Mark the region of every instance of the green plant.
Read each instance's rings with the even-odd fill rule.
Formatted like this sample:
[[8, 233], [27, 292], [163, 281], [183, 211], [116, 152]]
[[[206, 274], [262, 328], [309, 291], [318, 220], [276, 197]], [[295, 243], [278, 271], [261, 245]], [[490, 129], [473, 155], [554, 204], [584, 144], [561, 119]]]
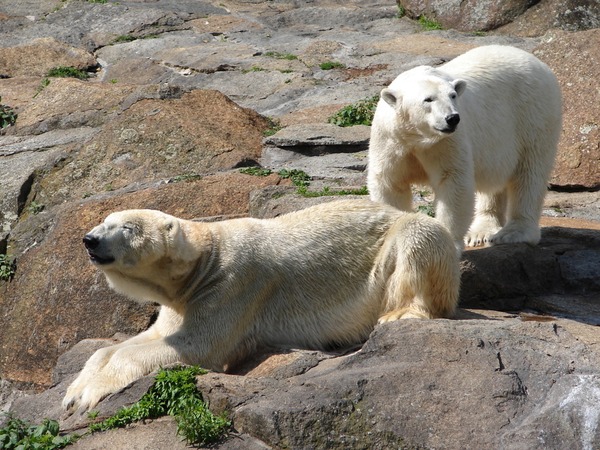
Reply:
[[173, 182], [186, 182], [197, 181], [203, 178], [202, 177], [201, 175], [189, 173], [190, 174], [184, 174], [176, 176], [169, 181]]
[[89, 78], [89, 76], [86, 72], [76, 68], [72, 67], [62, 66], [50, 69], [46, 75], [48, 77], [61, 77], [65, 78], [65, 77], [81, 79], [81, 80]]
[[114, 44], [118, 43], [122, 43], [129, 42], [137, 40], [137, 38], [136, 37], [129, 34], [125, 35], [121, 35], [115, 38], [112, 42]]
[[276, 119], [268, 117], [269, 126], [270, 127], [263, 131], [263, 135], [266, 136], [271, 136], [278, 132], [278, 131], [282, 129], [281, 123]]
[[297, 60], [298, 58], [297, 56], [290, 53], [283, 53], [271, 51], [264, 53], [265, 56], [277, 59], [292, 60]]
[[398, 7], [397, 18], [401, 18], [405, 16], [406, 15], [406, 11], [405, 7], [399, 4], [398, 3]]
[[104, 4], [108, 2], [108, 0], [86, 0], [90, 3], [93, 3]]
[[14, 258], [6, 254], [0, 253], [0, 281], [9, 281], [13, 278], [16, 271], [16, 262]]
[[76, 441], [80, 436], [75, 434], [63, 436], [59, 436], [59, 424], [54, 420], [45, 419], [41, 425], [35, 426], [9, 415], [9, 419], [5, 426], [0, 431], [0, 448], [8, 450], [12, 449], [19, 450], [31, 450], [35, 449], [46, 450], [60, 449]]
[[87, 417], [89, 420], [93, 420], [97, 418], [99, 414], [99, 411], [93, 410], [95, 411], [90, 411], [87, 413]]
[[331, 190], [331, 187], [325, 186], [319, 191], [309, 191], [306, 187], [302, 188], [299, 188], [298, 193], [303, 196], [310, 198], [314, 197], [333, 196], [358, 195], [368, 195], [367, 185], [357, 189], [349, 189]]
[[328, 61], [324, 62], [319, 65], [320, 69], [325, 70], [330, 70], [334, 69], [345, 68], [344, 64], [337, 62]]
[[423, 27], [424, 30], [428, 31], [439, 30], [443, 30], [442, 25], [438, 22], [432, 19], [428, 19], [425, 15], [420, 15], [418, 19], [419, 24]]
[[161, 369], [157, 375], [154, 384], [144, 396], [136, 403], [120, 410], [113, 416], [99, 423], [90, 425], [90, 432], [102, 431], [123, 426], [136, 421], [167, 415], [173, 416], [178, 424], [178, 432], [188, 443], [204, 445], [215, 442], [221, 438], [230, 426], [230, 422], [223, 416], [216, 416], [211, 413], [203, 401], [200, 393], [197, 389], [195, 377], [207, 372], [199, 367], [191, 366], [189, 367], [176, 367], [168, 369]]
[[431, 217], [435, 217], [435, 209], [433, 205], [431, 204], [428, 204], [424, 205], [420, 205], [417, 207], [417, 211], [425, 214]]
[[28, 207], [28, 211], [33, 214], [35, 215], [39, 213], [43, 210], [45, 206], [40, 204], [35, 201], [31, 201]]
[[310, 185], [311, 177], [305, 172], [301, 170], [295, 169], [287, 170], [289, 169], [283, 169], [278, 172], [278, 175], [282, 178], [291, 180], [293, 184], [299, 188], [306, 188]]
[[244, 74], [252, 72], [258, 72], [267, 70], [258, 66], [253, 66], [249, 69], [243, 69], [242, 72]]
[[46, 77], [41, 80], [40, 84], [36, 90], [36, 92], [33, 97], [34, 98], [38, 96], [41, 91], [47, 87], [50, 83], [50, 82], [49, 78]]
[[245, 174], [255, 176], [267, 176], [273, 173], [272, 170], [263, 168], [261, 167], [247, 167], [239, 169], [239, 172]]
[[330, 117], [329, 117], [328, 122], [342, 127], [357, 125], [371, 125], [379, 97], [380, 96], [374, 96], [369, 98], [361, 100], [351, 105], [349, 105], [343, 108]]
[[[16, 122], [18, 115], [11, 107], [4, 105], [0, 103], [0, 129], [2, 129], [12, 125]], [[1, 96], [0, 101], [1, 103]]]

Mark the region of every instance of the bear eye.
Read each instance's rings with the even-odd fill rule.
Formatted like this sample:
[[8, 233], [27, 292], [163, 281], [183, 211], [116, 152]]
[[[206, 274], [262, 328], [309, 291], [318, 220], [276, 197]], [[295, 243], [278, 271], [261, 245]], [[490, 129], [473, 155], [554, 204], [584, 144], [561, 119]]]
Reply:
[[122, 227], [125, 231], [131, 232], [134, 232], [135, 228], [133, 225], [129, 224], [126, 224], [122, 225]]
[[434, 98], [431, 96], [427, 97], [424, 100], [425, 103], [430, 103], [434, 101]]
[[456, 93], [452, 93], [451, 95], [450, 93], [450, 98], [452, 99], [456, 99], [457, 95]]

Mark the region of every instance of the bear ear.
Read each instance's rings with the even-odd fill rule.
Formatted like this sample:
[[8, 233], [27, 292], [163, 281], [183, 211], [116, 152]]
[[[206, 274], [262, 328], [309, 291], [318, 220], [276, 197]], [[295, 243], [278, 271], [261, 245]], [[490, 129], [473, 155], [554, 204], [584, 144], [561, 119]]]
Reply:
[[392, 91], [388, 88], [386, 88], [381, 91], [381, 98], [392, 107], [395, 108], [396, 105], [399, 99], [397, 95]]
[[452, 81], [452, 85], [456, 92], [459, 97], [465, 90], [467, 86], [467, 82], [461, 79], [457, 79]]

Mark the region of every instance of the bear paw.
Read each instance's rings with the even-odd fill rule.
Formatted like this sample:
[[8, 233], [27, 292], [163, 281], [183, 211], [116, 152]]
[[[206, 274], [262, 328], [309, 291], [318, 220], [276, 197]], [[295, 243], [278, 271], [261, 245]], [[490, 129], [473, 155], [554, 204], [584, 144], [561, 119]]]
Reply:
[[119, 390], [121, 386], [117, 386], [104, 377], [100, 376], [96, 376], [86, 379], [79, 376], [68, 388], [62, 403], [64, 409], [71, 414], [78, 410], [86, 411], [93, 408], [104, 398], [110, 394]]
[[493, 236], [497, 234], [500, 229], [497, 219], [495, 217], [487, 215], [480, 215], [474, 221], [464, 239], [466, 247], [471, 247], [486, 246], [491, 245], [491, 240]]
[[473, 247], [486, 246], [491, 245], [491, 240], [494, 235], [494, 232], [487, 232], [481, 231], [479, 232], [470, 232], [466, 235], [465, 240], [465, 246], [469, 247]]
[[517, 223], [510, 223], [490, 238], [489, 242], [493, 245], [515, 243], [527, 243], [533, 245], [537, 245], [541, 238], [541, 233], [539, 228], [537, 225], [533, 226], [524, 226]]
[[402, 308], [389, 312], [379, 318], [378, 323], [379, 324], [395, 321], [401, 319], [408, 319], [412, 318], [421, 319], [429, 319], [433, 317], [429, 314], [421, 310], [410, 308]]

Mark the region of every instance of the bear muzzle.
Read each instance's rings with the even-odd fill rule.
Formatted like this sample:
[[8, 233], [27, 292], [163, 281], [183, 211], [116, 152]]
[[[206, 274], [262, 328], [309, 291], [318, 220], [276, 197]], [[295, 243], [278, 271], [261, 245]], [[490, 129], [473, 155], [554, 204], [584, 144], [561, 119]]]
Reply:
[[445, 119], [446, 124], [446, 128], [442, 131], [447, 133], [451, 133], [455, 131], [460, 121], [460, 115], [457, 113], [453, 113], [446, 116]]
[[114, 262], [115, 258], [111, 256], [107, 255], [102, 255], [99, 249], [100, 243], [100, 239], [92, 234], [90, 232], [84, 236], [83, 241], [84, 245], [86, 248], [91, 261], [96, 264], [108, 264]]

